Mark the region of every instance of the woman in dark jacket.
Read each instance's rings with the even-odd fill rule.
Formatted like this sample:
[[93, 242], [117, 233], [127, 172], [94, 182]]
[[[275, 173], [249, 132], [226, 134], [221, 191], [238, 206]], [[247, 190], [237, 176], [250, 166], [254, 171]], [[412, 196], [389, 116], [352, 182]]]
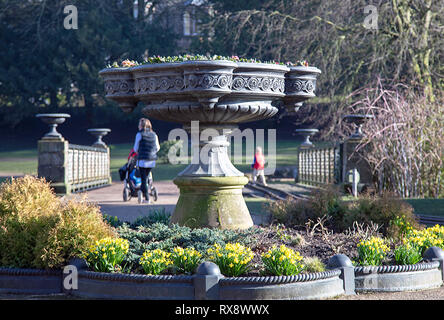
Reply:
[[141, 118], [138, 127], [139, 131], [136, 135], [133, 150], [138, 153], [138, 166], [140, 171], [141, 179], [141, 190], [146, 202], [149, 202], [149, 197], [147, 187], [147, 179], [151, 171], [151, 169], [155, 167], [155, 163], [157, 158], [157, 152], [159, 151], [160, 147], [157, 135], [152, 129], [151, 121], [145, 118]]

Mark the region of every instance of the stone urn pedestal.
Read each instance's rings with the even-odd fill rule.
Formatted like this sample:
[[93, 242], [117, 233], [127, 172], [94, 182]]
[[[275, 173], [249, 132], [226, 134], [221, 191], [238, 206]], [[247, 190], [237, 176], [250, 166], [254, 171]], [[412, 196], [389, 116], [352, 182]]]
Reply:
[[[141, 101], [146, 105], [142, 112], [149, 118], [180, 123], [190, 135], [193, 149], [191, 163], [173, 180], [180, 190], [180, 196], [172, 217], [172, 222], [191, 227], [217, 227], [223, 229], [245, 229], [254, 225], [242, 194], [242, 187], [249, 182], [242, 172], [235, 168], [228, 155], [229, 140], [228, 135], [241, 123], [266, 119], [272, 117], [278, 112], [278, 108], [274, 106], [274, 102], [285, 98], [286, 75], [291, 68], [275, 64], [236, 62], [225, 60], [199, 60], [174, 63], [147, 64], [128, 68], [107, 68], [98, 73], [104, 78], [106, 97], [115, 101], [127, 112]], [[315, 89], [309, 85], [309, 90]]]
[[102, 138], [110, 132], [111, 132], [111, 129], [107, 128], [92, 128], [87, 130], [90, 134], [96, 137], [98, 139], [91, 145], [94, 147], [106, 148], [107, 147], [105, 143], [103, 142]]
[[365, 114], [355, 114], [351, 115], [347, 115], [343, 117], [344, 121], [350, 123], [354, 123], [356, 126], [355, 132], [348, 138], [348, 140], [355, 141], [359, 141], [363, 139], [362, 127], [365, 122], [370, 119], [373, 119], [374, 117], [373, 115]]
[[301, 143], [300, 148], [305, 149], [311, 148], [315, 146], [313, 144], [310, 140], [310, 137], [314, 135], [320, 131], [317, 129], [295, 129], [295, 133], [296, 133], [303, 136], [304, 137], [304, 141]]

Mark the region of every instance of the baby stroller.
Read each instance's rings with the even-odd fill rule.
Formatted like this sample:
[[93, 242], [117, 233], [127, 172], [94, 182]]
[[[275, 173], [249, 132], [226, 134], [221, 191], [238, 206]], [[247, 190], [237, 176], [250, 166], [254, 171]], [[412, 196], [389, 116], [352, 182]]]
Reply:
[[[141, 189], [141, 179], [139, 170], [137, 164], [137, 160], [135, 155], [130, 155], [127, 163], [119, 169], [120, 180], [124, 182], [123, 197], [123, 201], [129, 201], [133, 197], [138, 197], [138, 204], [142, 203], [143, 199], [143, 195]], [[156, 189], [153, 185], [152, 173], [150, 172], [147, 180], [148, 188], [148, 194], [153, 197], [154, 201], [157, 201], [158, 197], [158, 194]]]

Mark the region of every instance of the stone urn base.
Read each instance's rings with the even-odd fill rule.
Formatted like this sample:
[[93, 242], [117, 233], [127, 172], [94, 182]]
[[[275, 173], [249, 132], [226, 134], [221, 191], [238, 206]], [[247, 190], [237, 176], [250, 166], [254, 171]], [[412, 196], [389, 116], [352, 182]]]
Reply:
[[180, 188], [180, 196], [170, 222], [190, 227], [211, 227], [225, 229], [246, 229], [253, 226], [253, 222], [242, 194], [242, 189], [244, 185], [248, 183], [248, 178], [242, 176], [230, 177], [193, 177], [179, 176], [173, 181]]

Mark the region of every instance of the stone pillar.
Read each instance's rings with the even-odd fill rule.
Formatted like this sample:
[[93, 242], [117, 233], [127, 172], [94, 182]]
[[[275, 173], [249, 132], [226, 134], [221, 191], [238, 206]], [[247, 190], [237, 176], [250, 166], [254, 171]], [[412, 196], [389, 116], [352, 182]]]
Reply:
[[328, 260], [327, 267], [329, 269], [339, 269], [341, 272], [340, 278], [343, 280], [344, 292], [347, 295], [355, 295], [355, 280], [354, 267], [350, 259], [346, 255], [342, 254], [337, 254], [332, 257]]
[[359, 185], [358, 186], [358, 190], [362, 190], [363, 186], [373, 186], [373, 175], [370, 166], [366, 160], [361, 156], [363, 152], [368, 152], [368, 150], [363, 150], [356, 152], [355, 151], [361, 140], [349, 139], [344, 141], [341, 145], [342, 167], [342, 172], [341, 183], [347, 183], [346, 175], [348, 171], [355, 168], [358, 170], [360, 177]]
[[68, 155], [69, 143], [63, 138], [49, 138], [45, 137], [38, 141], [38, 177], [44, 178], [51, 183], [50, 184], [56, 194], [68, 194], [71, 192], [69, 183], [68, 182], [68, 171], [69, 159]]
[[206, 261], [202, 263], [198, 266], [197, 271], [194, 277], [195, 299], [198, 300], [219, 300], [219, 280], [224, 277], [220, 272], [219, 267], [215, 263]]
[[112, 183], [112, 180], [110, 172], [110, 149], [102, 139], [102, 137], [106, 136], [110, 131], [111, 133], [111, 129], [107, 128], [92, 128], [87, 130], [88, 132], [97, 138], [95, 142], [92, 145], [92, 147], [99, 148], [106, 150], [106, 158], [102, 165], [106, 165], [106, 177], [108, 181], [108, 185]]
[[[192, 125], [189, 129], [192, 138], [193, 156], [192, 163], [183, 170], [173, 181], [180, 190], [180, 196], [170, 222], [190, 227], [215, 227], [223, 229], [246, 229], [254, 225], [242, 194], [242, 188], [248, 183], [248, 179], [231, 163], [227, 150], [230, 144], [227, 137], [232, 132], [233, 126], [213, 126], [209, 128]], [[212, 134], [207, 137], [201, 133], [208, 129], [205, 134]]]
[[429, 248], [424, 252], [423, 258], [424, 260], [425, 261], [429, 262], [434, 261], [438, 261], [440, 265], [439, 266], [440, 272], [441, 270], [442, 279], [444, 282], [444, 252], [441, 248], [434, 246]]

